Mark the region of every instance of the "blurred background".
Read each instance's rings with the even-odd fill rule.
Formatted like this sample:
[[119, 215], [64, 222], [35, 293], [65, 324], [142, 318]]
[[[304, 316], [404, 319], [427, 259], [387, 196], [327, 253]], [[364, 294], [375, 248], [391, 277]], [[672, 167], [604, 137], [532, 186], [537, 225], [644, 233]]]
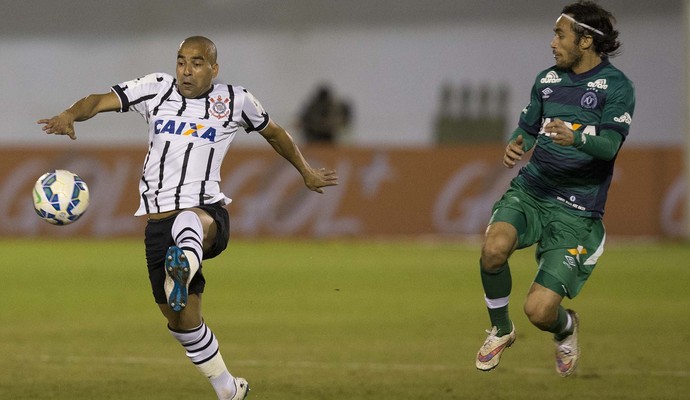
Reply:
[[[27, 222], [27, 205], [11, 196], [31, 184], [43, 169], [74, 168], [97, 190], [93, 195], [103, 207], [112, 199], [112, 180], [123, 182], [123, 193], [133, 192], [131, 203], [124, 194], [123, 219], [136, 209], [136, 183], [146, 144], [146, 126], [138, 115], [103, 115], [79, 125], [77, 142], [42, 135], [35, 120], [57, 114], [82, 96], [152, 72], [174, 73], [175, 52], [182, 38], [203, 34], [217, 43], [221, 81], [248, 88], [262, 103], [273, 119], [293, 133], [316, 163], [340, 168], [342, 185], [325, 196], [328, 201], [305, 206], [299, 195], [277, 195], [276, 188], [250, 189], [232, 172], [249, 166], [250, 160], [262, 160], [255, 175], [271, 167], [283, 171], [260, 136], [239, 134], [230, 153], [248, 162], [228, 165], [227, 190], [254, 200], [276, 195], [280, 199], [267, 201], [276, 219], [265, 226], [290, 225], [283, 229], [265, 228], [255, 221], [262, 208], [236, 203], [239, 234], [302, 234], [320, 236], [375, 234], [480, 234], [488, 216], [487, 211], [515, 172], [499, 169], [503, 143], [516, 124], [537, 72], [554, 64], [549, 46], [554, 21], [567, 1], [451, 0], [251, 1], [247, 0], [153, 1], [29, 1], [2, 1], [0, 84], [0, 141], [19, 158], [11, 163], [4, 155], [6, 176], [0, 184], [0, 197], [10, 201], [13, 223], [6, 224], [0, 234], [36, 234], [48, 232], [37, 221]], [[602, 0], [601, 4], [616, 16], [624, 53], [612, 60], [636, 85], [637, 103], [631, 133], [624, 146], [609, 203], [613, 233], [668, 237], [686, 236], [684, 154], [688, 139], [688, 51], [687, 6], [683, 0], [632, 1]], [[326, 96], [331, 105], [330, 120], [332, 137], [313, 127], [311, 100]], [[94, 147], [101, 151], [121, 149], [124, 153], [89, 161]], [[84, 224], [90, 234], [110, 235], [93, 229], [94, 219]], [[324, 219], [324, 203], [329, 203], [331, 219]], [[429, 171], [438, 171], [437, 183], [427, 176]], [[40, 158], [35, 145], [47, 150]], [[134, 151], [131, 164], [121, 164]], [[120, 212], [99, 210], [101, 216]]]

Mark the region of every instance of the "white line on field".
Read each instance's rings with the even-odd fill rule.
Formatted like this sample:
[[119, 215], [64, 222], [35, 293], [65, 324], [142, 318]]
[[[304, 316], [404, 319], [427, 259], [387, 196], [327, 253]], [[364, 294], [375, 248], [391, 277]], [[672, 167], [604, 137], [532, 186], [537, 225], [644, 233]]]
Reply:
[[[422, 371], [451, 371], [464, 372], [476, 369], [471, 366], [462, 365], [434, 364], [378, 363], [368, 362], [340, 362], [259, 360], [254, 360], [233, 360], [228, 363], [233, 367], [269, 367], [315, 369], [339, 369], [356, 370], [417, 372]], [[119, 356], [113, 357], [79, 356], [67, 356], [63, 357], [47, 355], [42, 355], [37, 357], [21, 356], [14, 357], [25, 361], [30, 360], [49, 363], [86, 363], [107, 364], [173, 365], [186, 364], [188, 360], [180, 358]], [[676, 377], [686, 378], [690, 377], [690, 370], [636, 370], [610, 369], [602, 370], [579, 371], [584, 376], [598, 375], [633, 376], [643, 376]], [[523, 368], [512, 368], [516, 373], [534, 375], [550, 375], [555, 373], [552, 368]], [[510, 371], [509, 367], [503, 369]]]

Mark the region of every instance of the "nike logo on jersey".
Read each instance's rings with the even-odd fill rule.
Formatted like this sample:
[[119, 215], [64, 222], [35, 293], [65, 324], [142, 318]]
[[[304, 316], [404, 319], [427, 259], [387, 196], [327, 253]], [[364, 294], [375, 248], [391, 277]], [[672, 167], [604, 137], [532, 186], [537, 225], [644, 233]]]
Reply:
[[202, 139], [206, 139], [215, 143], [216, 129], [212, 127], [207, 127], [200, 124], [169, 120], [158, 119], [154, 123], [154, 130], [155, 134], [161, 134], [165, 133], [170, 134], [185, 136], [197, 137]]

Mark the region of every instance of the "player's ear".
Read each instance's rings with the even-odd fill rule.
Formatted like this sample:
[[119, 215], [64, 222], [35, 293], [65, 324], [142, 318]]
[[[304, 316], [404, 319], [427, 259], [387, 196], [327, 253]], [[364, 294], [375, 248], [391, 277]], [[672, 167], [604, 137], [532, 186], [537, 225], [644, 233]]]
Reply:
[[587, 50], [591, 48], [593, 44], [593, 37], [589, 35], [583, 35], [580, 39], [579, 43], [579, 47], [583, 50]]
[[213, 77], [214, 78], [216, 78], [218, 74], [219, 70], [219, 65], [217, 63], [212, 65]]

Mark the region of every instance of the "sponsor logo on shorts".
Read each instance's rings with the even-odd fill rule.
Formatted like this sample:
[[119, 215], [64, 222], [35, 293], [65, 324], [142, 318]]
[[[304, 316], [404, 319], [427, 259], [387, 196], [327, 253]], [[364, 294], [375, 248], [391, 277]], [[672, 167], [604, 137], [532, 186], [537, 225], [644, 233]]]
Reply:
[[566, 255], [565, 257], [565, 261], [562, 263], [565, 265], [571, 270], [577, 266], [577, 261], [574, 257]]
[[568, 253], [574, 256], [577, 256], [581, 254], [587, 254], [587, 250], [583, 247], [581, 246], [576, 247], [578, 248], [567, 249]]

